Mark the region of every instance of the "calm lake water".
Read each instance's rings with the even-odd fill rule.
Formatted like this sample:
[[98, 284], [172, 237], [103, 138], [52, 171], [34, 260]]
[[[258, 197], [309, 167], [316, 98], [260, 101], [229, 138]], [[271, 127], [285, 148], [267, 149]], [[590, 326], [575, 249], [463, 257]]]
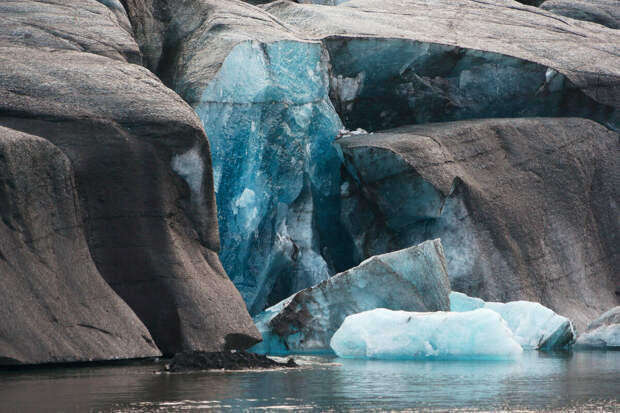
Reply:
[[144, 364], [7, 371], [0, 371], [0, 412], [150, 412], [203, 411], [494, 411], [585, 411], [608, 412], [620, 411], [620, 352], [582, 352], [549, 354], [527, 351], [521, 360], [513, 362], [385, 361], [362, 361], [323, 357], [298, 357], [302, 367], [293, 370], [227, 372], [157, 373], [162, 364]]

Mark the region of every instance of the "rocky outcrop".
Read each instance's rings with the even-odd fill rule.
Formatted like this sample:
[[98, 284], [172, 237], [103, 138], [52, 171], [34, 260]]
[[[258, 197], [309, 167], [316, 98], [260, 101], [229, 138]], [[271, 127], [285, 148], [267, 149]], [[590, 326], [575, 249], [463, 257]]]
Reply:
[[263, 355], [259, 355], [242, 351], [233, 351], [211, 352], [193, 351], [195, 352], [184, 352], [176, 354], [172, 359], [170, 364], [166, 366], [166, 371], [173, 372], [180, 372], [202, 370], [235, 370], [258, 369], [291, 368], [297, 366], [293, 359], [289, 359], [287, 363], [280, 363]]
[[604, 313], [589, 325], [586, 331], [579, 336], [576, 343], [576, 347], [580, 348], [597, 349], [613, 349], [620, 350], [620, 305]]
[[[0, 31], [0, 125], [38, 136], [52, 143], [69, 157], [75, 176], [75, 187], [89, 251], [100, 274], [146, 325], [159, 348], [167, 355], [184, 350], [221, 350], [227, 348], [245, 348], [261, 340], [240, 296], [226, 275], [218, 259], [219, 243], [209, 146], [199, 120], [188, 105], [148, 70], [138, 65], [141, 55], [120, 2], [80, 0], [67, 7], [59, 3], [17, 1], [0, 3], [0, 12], [5, 23]], [[71, 245], [62, 243], [58, 248], [70, 251]], [[18, 272], [21, 277], [29, 277], [29, 272]], [[27, 313], [19, 318], [25, 325]]]
[[0, 126], [0, 279], [3, 291], [0, 301], [0, 365], [49, 363], [68, 361], [86, 361], [159, 356], [159, 352], [146, 328], [133, 312], [104, 281], [93, 262], [87, 244], [75, 189], [75, 182], [70, 161], [58, 148], [46, 140]]
[[579, 330], [603, 310], [618, 304], [620, 252], [616, 237], [619, 230], [617, 209], [618, 191], [618, 134], [590, 121], [582, 119], [493, 119], [410, 126], [379, 133], [347, 137], [338, 140], [353, 177], [344, 192], [343, 219], [347, 221], [360, 255], [373, 255], [416, 243], [429, 238], [442, 237], [452, 288], [491, 301], [525, 300], [538, 302], [571, 319]]
[[541, 8], [550, 12], [575, 19], [597, 23], [613, 29], [620, 29], [620, 4], [615, 0], [548, 0], [543, 3]]
[[578, 116], [593, 119], [613, 129], [619, 128], [620, 66], [616, 34], [609, 29], [559, 17], [551, 13], [509, 1], [483, 2], [468, 0], [405, 0], [303, 1], [307, 3], [340, 3], [332, 6], [277, 0], [257, 7], [241, 1], [191, 0], [127, 0], [127, 6], [148, 66], [196, 110], [207, 132], [213, 151], [215, 184], [222, 243], [221, 261], [254, 314], [297, 291], [353, 266], [369, 255], [359, 256], [339, 221], [340, 160], [331, 143], [341, 128], [379, 130], [406, 124], [493, 117]]
[[337, 275], [313, 287], [303, 290], [259, 314], [255, 320], [264, 340], [250, 351], [267, 354], [308, 353], [329, 351], [329, 342], [335, 331], [339, 328], [346, 316], [368, 310], [379, 308], [412, 311], [448, 311], [450, 306], [448, 296], [450, 288], [441, 241], [437, 239], [410, 248], [373, 257], [365, 261], [358, 266]]

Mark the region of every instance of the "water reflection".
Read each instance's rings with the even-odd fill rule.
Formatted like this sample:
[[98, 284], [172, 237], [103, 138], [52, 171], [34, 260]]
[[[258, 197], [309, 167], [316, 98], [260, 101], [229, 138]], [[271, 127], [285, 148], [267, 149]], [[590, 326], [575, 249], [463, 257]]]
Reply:
[[405, 409], [422, 409], [445, 410], [458, 409], [582, 410], [591, 408], [612, 411], [620, 408], [620, 352], [557, 353], [553, 354], [526, 352], [520, 361], [371, 361], [310, 357], [302, 359], [303, 367], [292, 370], [166, 374], [154, 373], [161, 367], [153, 365], [136, 365], [20, 371], [0, 371], [0, 411], [27, 413], [53, 411], [74, 412], [221, 411], [260, 410], [265, 411], [292, 410], [299, 411]]

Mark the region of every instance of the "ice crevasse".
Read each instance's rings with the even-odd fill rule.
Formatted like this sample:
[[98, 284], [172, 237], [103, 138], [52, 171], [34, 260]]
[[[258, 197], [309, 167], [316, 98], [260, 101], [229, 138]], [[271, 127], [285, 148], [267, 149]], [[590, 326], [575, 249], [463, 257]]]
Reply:
[[506, 323], [498, 313], [487, 309], [479, 309], [463, 313], [443, 312], [425, 313], [398, 311], [380, 308], [348, 316], [333, 336], [330, 343], [331, 347], [338, 356], [343, 358], [382, 359], [405, 360], [409, 359], [438, 360], [510, 360], [518, 358], [523, 350]]

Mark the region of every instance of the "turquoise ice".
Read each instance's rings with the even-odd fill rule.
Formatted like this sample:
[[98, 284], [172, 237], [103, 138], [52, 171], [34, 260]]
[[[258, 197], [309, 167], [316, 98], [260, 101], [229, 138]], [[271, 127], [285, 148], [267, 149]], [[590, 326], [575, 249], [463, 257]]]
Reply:
[[449, 307], [449, 299], [450, 285], [447, 273], [444, 255], [440, 240], [436, 239], [405, 249], [369, 258], [358, 266], [338, 274], [310, 288], [305, 289], [262, 312], [254, 318], [255, 323], [265, 340], [253, 347], [251, 351], [264, 354], [312, 353], [330, 352], [329, 343], [332, 336], [348, 315], [377, 308], [386, 308], [411, 311], [447, 311]]
[[524, 349], [555, 349], [565, 347], [573, 342], [576, 334], [572, 323], [568, 318], [558, 315], [550, 309], [538, 303], [526, 301], [516, 301], [507, 303], [491, 302], [485, 302], [478, 298], [474, 298], [458, 292], [450, 292], [450, 306], [452, 312], [465, 312], [483, 308], [497, 312], [505, 320], [517, 339]]
[[[338, 269], [342, 257], [347, 255], [339, 226], [340, 156], [332, 143], [342, 126], [329, 98], [326, 62], [321, 44], [290, 41], [283, 41], [266, 44], [248, 40], [236, 46], [227, 57], [218, 73], [205, 90], [196, 110], [204, 125], [211, 145], [222, 249], [221, 260], [227, 272], [240, 291], [251, 313], [255, 314], [295, 292], [326, 279]], [[331, 257], [339, 257], [336, 265]]]
[[391, 310], [381, 308], [348, 316], [333, 336], [330, 343], [331, 347], [340, 358], [395, 359], [481, 360], [510, 360], [519, 357], [523, 351], [513, 334], [499, 314], [490, 310], [482, 309], [460, 313], [444, 312], [422, 313]]

